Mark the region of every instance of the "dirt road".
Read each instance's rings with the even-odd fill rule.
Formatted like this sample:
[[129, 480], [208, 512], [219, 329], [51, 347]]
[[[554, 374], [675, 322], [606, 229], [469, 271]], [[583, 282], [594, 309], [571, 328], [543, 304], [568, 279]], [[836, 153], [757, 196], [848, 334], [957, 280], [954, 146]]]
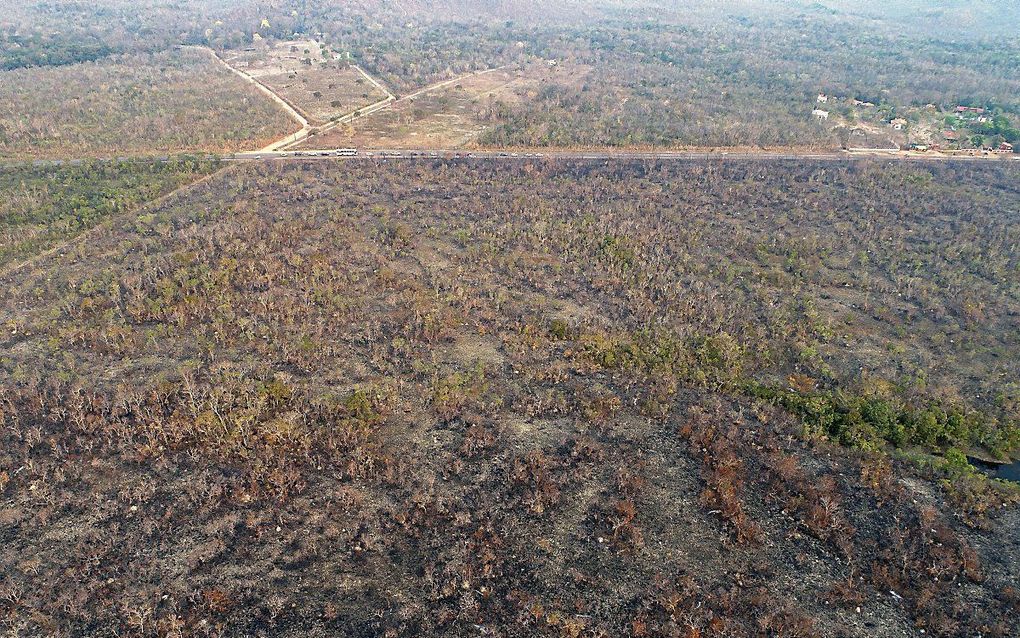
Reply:
[[449, 80], [444, 81], [424, 87], [412, 93], [402, 97], [397, 101], [412, 100], [420, 96], [436, 90], [450, 86], [470, 78], [495, 72], [507, 68], [507, 65], [503, 66], [464, 74]]
[[294, 133], [265, 147], [263, 151], [272, 151], [285, 148], [307, 137], [312, 128], [307, 118], [293, 105], [270, 88], [251, 75], [232, 66], [209, 47], [200, 46], [195, 48], [205, 51], [230, 71], [247, 82], [253, 85], [264, 94], [286, 110], [289, 115], [301, 125], [301, 129]]
[[369, 74], [361, 67], [357, 65], [352, 65], [352, 67], [358, 71], [361, 75], [375, 87], [387, 95], [390, 100], [397, 100], [396, 96], [391, 93], [386, 87]]
[[[387, 98], [338, 119], [327, 125], [317, 128], [316, 135], [326, 133], [342, 125], [347, 124], [366, 117], [391, 105], [414, 99], [430, 92], [444, 88], [469, 78], [501, 70], [506, 67], [499, 67], [466, 74], [438, 83], [424, 87], [406, 96], [398, 98], [359, 67], [355, 65], [353, 66], [360, 72], [374, 85], [386, 93]], [[306, 136], [300, 140], [268, 150], [289, 151], [310, 136]]]
[[287, 111], [289, 115], [301, 125], [301, 130], [274, 142], [261, 150], [261, 152], [283, 151], [302, 142], [311, 136], [313, 132], [324, 132], [375, 112], [398, 99], [385, 86], [357, 65], [352, 65], [367, 81], [386, 95], [384, 99], [348, 114], [322, 127], [313, 127], [301, 110], [281, 96], [270, 87], [251, 75], [232, 66], [212, 49], [207, 47], [196, 47], [207, 52], [233, 73], [253, 85]]

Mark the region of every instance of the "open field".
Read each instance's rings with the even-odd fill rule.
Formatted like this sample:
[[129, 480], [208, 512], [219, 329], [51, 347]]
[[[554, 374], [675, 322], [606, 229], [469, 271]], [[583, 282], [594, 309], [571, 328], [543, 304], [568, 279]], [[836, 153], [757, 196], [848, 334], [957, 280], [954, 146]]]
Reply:
[[0, 619], [24, 633], [230, 635], [669, 636], [693, 627], [703, 636], [900, 636], [923, 628], [929, 636], [1009, 636], [1019, 607], [1018, 564], [1016, 490], [981, 479], [961, 459], [960, 449], [995, 454], [1020, 446], [1017, 244], [1020, 222], [1017, 166], [1000, 164], [620, 162], [395, 161], [237, 164], [136, 218], [116, 218], [81, 244], [6, 278], [0, 313], [0, 543]]
[[375, 86], [357, 70], [331, 52], [324, 52], [316, 41], [277, 41], [270, 45], [262, 43], [247, 50], [225, 52], [223, 57], [231, 66], [250, 75], [271, 89], [306, 116], [311, 122], [321, 124], [385, 99], [387, 94]]
[[191, 48], [159, 53], [116, 56], [93, 62], [62, 66], [13, 70], [0, 73], [0, 158], [106, 157], [199, 151], [220, 152], [258, 149], [292, 131], [296, 126], [284, 112], [253, 87], [230, 72], [204, 52]]
[[504, 68], [478, 71], [412, 92], [384, 109], [311, 138], [297, 148], [332, 148], [347, 147], [370, 148], [455, 148], [477, 145], [477, 141], [503, 117], [510, 105], [518, 104], [551, 78], [563, 77], [545, 65], [530, 65], [524, 68]]

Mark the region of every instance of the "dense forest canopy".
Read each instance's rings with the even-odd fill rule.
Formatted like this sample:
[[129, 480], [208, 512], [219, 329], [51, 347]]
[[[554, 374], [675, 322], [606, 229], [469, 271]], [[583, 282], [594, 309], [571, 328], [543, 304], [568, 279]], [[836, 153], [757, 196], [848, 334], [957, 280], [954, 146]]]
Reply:
[[294, 28], [302, 29], [324, 15], [337, 22], [363, 20], [392, 27], [410, 21], [480, 23], [510, 20], [534, 26], [580, 25], [603, 19], [655, 20], [678, 25], [722, 26], [733, 20], [784, 20], [808, 17], [828, 20], [873, 33], [903, 33], [948, 40], [1013, 39], [1010, 25], [1020, 22], [1020, 9], [1011, 3], [988, 0], [898, 0], [890, 2], [830, 0], [823, 2], [800, 0], [569, 0], [553, 3], [530, 0], [497, 1], [487, 0], [315, 0], [276, 0], [267, 3], [250, 0], [186, 0], [170, 3], [159, 0], [98, 0], [94, 2], [29, 0], [15, 4], [0, 19], [1, 29], [22, 34], [37, 30], [48, 34], [72, 32], [103, 37], [111, 47], [132, 39], [138, 46], [151, 46], [177, 39], [194, 40], [204, 38], [206, 30], [219, 26], [235, 34], [254, 32], [265, 18], [277, 29]]

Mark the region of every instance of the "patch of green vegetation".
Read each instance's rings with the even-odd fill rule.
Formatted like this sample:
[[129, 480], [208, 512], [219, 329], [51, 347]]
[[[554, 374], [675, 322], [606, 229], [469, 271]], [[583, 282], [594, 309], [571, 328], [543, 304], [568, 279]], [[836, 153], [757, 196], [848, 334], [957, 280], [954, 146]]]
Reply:
[[1020, 142], [1020, 128], [1014, 127], [1009, 118], [1003, 115], [997, 115], [986, 122], [978, 122], [969, 125], [970, 129], [975, 133], [981, 136], [999, 136], [1006, 141], [1012, 143]]
[[[782, 389], [750, 380], [746, 376], [747, 354], [737, 339], [727, 333], [683, 339], [663, 331], [642, 331], [631, 335], [580, 334], [577, 338], [579, 356], [600, 368], [636, 371], [644, 374], [670, 376], [701, 387], [766, 401], [782, 407], [803, 421], [806, 434], [827, 436], [849, 448], [880, 451], [887, 446], [900, 447], [913, 446], [942, 455], [947, 463], [953, 464], [952, 450], [982, 448], [1001, 458], [1020, 447], [1020, 425], [1014, 422], [1002, 423], [982, 412], [935, 398], [918, 399], [892, 398], [842, 389], [812, 392]], [[565, 338], [553, 330], [553, 337]]]
[[138, 207], [218, 168], [218, 161], [182, 156], [166, 162], [134, 161], [103, 162], [95, 161], [80, 164], [48, 167], [17, 166], [2, 168], [0, 174], [0, 266], [20, 258], [30, 257], [95, 226], [111, 215]]
[[0, 70], [9, 70], [18, 68], [42, 66], [57, 66], [97, 60], [114, 53], [114, 49], [99, 39], [89, 35], [71, 35], [58, 33], [50, 36], [35, 33], [25, 36], [16, 34], [12, 35], [0, 34]]
[[839, 390], [810, 393], [777, 389], [749, 381], [744, 387], [746, 394], [781, 406], [802, 419], [809, 434], [825, 434], [845, 446], [878, 451], [885, 443], [896, 447], [917, 446], [930, 451], [941, 451], [944, 459], [949, 465], [959, 465], [960, 448], [981, 447], [1000, 457], [1020, 446], [1020, 427], [1015, 423], [1000, 424], [985, 414], [935, 399], [930, 399], [919, 404], [864, 394], [855, 394]]

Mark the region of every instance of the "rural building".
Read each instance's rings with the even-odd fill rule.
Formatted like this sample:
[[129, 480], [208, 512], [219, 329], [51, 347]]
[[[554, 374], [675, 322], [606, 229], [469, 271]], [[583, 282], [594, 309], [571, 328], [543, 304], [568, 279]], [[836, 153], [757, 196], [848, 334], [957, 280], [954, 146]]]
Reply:
[[1002, 142], [997, 150], [1004, 153], [1014, 153], [1014, 146], [1010, 143], [1006, 142]]
[[946, 141], [955, 142], [959, 140], [959, 134], [955, 131], [944, 131], [943, 136]]
[[907, 119], [901, 118], [896, 118], [890, 121], [890, 125], [896, 130], [902, 130], [908, 123]]
[[827, 120], [829, 116], [829, 112], [824, 110], [818, 109], [813, 109], [812, 114], [819, 120]]
[[817, 102], [820, 103], [827, 103], [829, 99], [827, 95], [823, 94], [819, 94], [817, 97]]

